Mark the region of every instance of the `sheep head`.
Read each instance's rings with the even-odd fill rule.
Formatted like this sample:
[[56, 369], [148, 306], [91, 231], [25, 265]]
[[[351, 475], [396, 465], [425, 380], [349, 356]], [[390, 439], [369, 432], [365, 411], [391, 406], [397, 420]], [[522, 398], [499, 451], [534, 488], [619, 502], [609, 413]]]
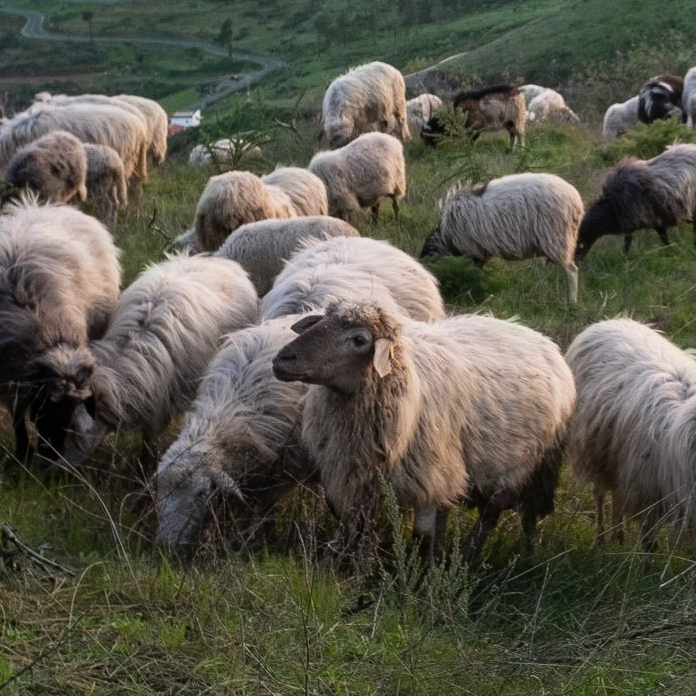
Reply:
[[291, 327], [301, 335], [278, 352], [273, 361], [273, 370], [276, 377], [284, 381], [298, 381], [326, 386], [341, 392], [352, 393], [357, 391], [369, 373], [374, 372], [382, 379], [392, 372], [395, 342], [400, 334], [400, 324], [375, 303], [337, 303], [330, 306], [325, 316], [315, 315], [306, 316]]

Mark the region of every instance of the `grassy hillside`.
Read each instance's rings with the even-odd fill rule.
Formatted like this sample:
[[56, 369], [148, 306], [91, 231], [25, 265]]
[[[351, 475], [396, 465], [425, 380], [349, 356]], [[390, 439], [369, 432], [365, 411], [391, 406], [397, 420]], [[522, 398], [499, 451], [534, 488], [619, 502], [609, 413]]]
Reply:
[[[662, 530], [656, 555], [643, 553], [636, 521], [627, 523], [626, 541], [595, 545], [592, 491], [563, 472], [554, 514], [542, 521], [533, 555], [524, 552], [518, 516], [507, 512], [485, 546], [480, 564], [468, 567], [459, 560], [461, 540], [475, 520], [471, 511], [455, 509], [447, 534], [452, 563], [434, 570], [418, 588], [419, 572], [402, 519], [387, 502], [382, 512], [383, 553], [360, 577], [335, 567], [326, 548], [336, 526], [317, 490], [297, 490], [279, 503], [275, 526], [262, 523], [256, 510], [220, 510], [207, 524], [191, 565], [167, 558], [152, 543], [157, 519], [141, 492], [152, 471], [141, 466], [138, 434], [111, 434], [79, 471], [51, 471], [14, 462], [9, 422], [0, 427], [0, 524], [11, 524], [19, 539], [62, 566], [44, 569], [15, 550], [9, 539], [0, 541], [0, 693], [97, 696], [297, 694], [323, 696], [431, 695], [530, 696], [684, 695], [693, 693], [696, 608], [694, 541], [670, 526]], [[389, 240], [414, 255], [439, 216], [437, 203], [458, 180], [481, 181], [518, 171], [552, 171], [575, 185], [588, 205], [597, 196], [606, 168], [628, 153], [650, 158], [675, 139], [694, 141], [696, 134], [673, 122], [641, 128], [610, 146], [600, 140], [597, 125], [602, 105], [634, 89], [646, 75], [696, 64], [686, 3], [600, 2], [439, 2], [420, 11], [414, 3], [230, 2], [135, 2], [114, 5], [11, 1], [48, 12], [52, 30], [86, 32], [82, 11], [94, 10], [94, 32], [214, 38], [225, 16], [236, 17], [234, 46], [277, 53], [291, 64], [246, 94], [229, 97], [206, 112], [205, 127], [172, 138], [169, 157], [120, 217], [114, 239], [123, 250], [124, 284], [128, 283], [192, 222], [196, 202], [214, 168], [191, 169], [186, 156], [196, 140], [248, 129], [263, 142], [263, 158], [239, 163], [263, 174], [279, 164], [305, 166], [317, 148], [315, 115], [324, 85], [347, 66], [378, 58], [415, 70], [457, 52], [469, 52], [446, 67], [464, 83], [510, 76], [563, 86], [583, 125], [530, 125], [525, 150], [506, 154], [506, 134], [486, 134], [474, 143], [454, 139], [431, 151], [416, 139], [406, 145], [408, 186], [398, 222], [386, 204], [376, 226], [367, 213], [354, 221], [362, 234]], [[488, 311], [501, 318], [515, 317], [566, 347], [585, 325], [622, 313], [654, 324], [681, 347], [696, 348], [696, 255], [691, 224], [670, 230], [670, 246], [662, 246], [653, 231], [638, 232], [628, 256], [619, 237], [600, 239], [581, 266], [579, 306], [566, 307], [564, 271], [539, 259], [516, 262], [492, 260], [482, 269], [464, 258], [444, 258], [428, 263], [452, 312]], [[0, 88], [21, 99], [40, 89], [137, 91], [172, 102], [208, 80], [246, 68], [203, 53], [45, 44], [12, 37], [22, 21], [1, 15]], [[649, 21], [670, 16], [670, 41], [650, 42]], [[315, 19], [323, 12], [332, 40], [318, 40]], [[162, 451], [177, 433], [176, 423], [159, 443]], [[415, 21], [401, 22], [408, 7]]]

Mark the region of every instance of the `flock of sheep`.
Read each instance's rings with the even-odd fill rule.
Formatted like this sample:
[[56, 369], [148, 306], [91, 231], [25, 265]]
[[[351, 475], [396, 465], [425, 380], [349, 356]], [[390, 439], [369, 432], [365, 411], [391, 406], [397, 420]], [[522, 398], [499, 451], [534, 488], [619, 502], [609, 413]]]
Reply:
[[[153, 101], [127, 95], [39, 96], [35, 104], [0, 127], [0, 164], [9, 190], [31, 188], [4, 206], [0, 221], [0, 398], [11, 412], [20, 462], [36, 457], [78, 467], [110, 432], [142, 432], [145, 463], [156, 455], [151, 445], [176, 417], [185, 414], [179, 435], [153, 469], [151, 487], [158, 511], [157, 542], [179, 553], [191, 548], [206, 517], [220, 502], [269, 511], [279, 498], [298, 484], [320, 485], [338, 525], [333, 547], [352, 553], [373, 531], [384, 480], [408, 514], [425, 560], [442, 555], [448, 510], [461, 504], [478, 509], [478, 519], [465, 544], [474, 558], [506, 508], [519, 511], [527, 545], [533, 542], [537, 520], [551, 513], [564, 451], [574, 474], [594, 485], [602, 534], [604, 495], [611, 493], [614, 519], [644, 513], [643, 542], [651, 550], [663, 520], [696, 527], [696, 436], [696, 362], [652, 329], [627, 319], [599, 322], [578, 335], [565, 356], [549, 338], [516, 322], [472, 314], [447, 315], [435, 278], [417, 260], [388, 243], [361, 236], [349, 222], [360, 209], [369, 208], [377, 221], [381, 201], [389, 197], [396, 217], [407, 182], [403, 143], [416, 128], [432, 146], [446, 130], [438, 115], [443, 101], [431, 94], [406, 102], [403, 76], [393, 67], [377, 61], [354, 69], [332, 82], [323, 101], [323, 126], [330, 149], [316, 154], [306, 167], [281, 167], [262, 177], [234, 170], [210, 178], [196, 208], [192, 228], [177, 241], [178, 252], [149, 267], [122, 293], [119, 254], [110, 233], [130, 188], [138, 190], [147, 177], [147, 164], [160, 165], [166, 154], [166, 115]], [[696, 217], [696, 146], [681, 144], [648, 161], [629, 159], [609, 173], [601, 197], [586, 211], [577, 189], [556, 175], [528, 172], [451, 190], [421, 253], [467, 255], [478, 262], [543, 256], [567, 271], [569, 305], [577, 301], [577, 265], [600, 235], [625, 234], [650, 226], [667, 242], [667, 228]], [[512, 146], [523, 145], [525, 122], [555, 117], [578, 120], [555, 91], [528, 84], [522, 88], [499, 86], [457, 95], [451, 106], [466, 113], [466, 127], [477, 133], [488, 128], [507, 128]], [[683, 112], [693, 121], [696, 68], [685, 79]], [[655, 114], [656, 94], [673, 83], [661, 78], [645, 90], [644, 111]], [[91, 201], [98, 220], [69, 204]]]

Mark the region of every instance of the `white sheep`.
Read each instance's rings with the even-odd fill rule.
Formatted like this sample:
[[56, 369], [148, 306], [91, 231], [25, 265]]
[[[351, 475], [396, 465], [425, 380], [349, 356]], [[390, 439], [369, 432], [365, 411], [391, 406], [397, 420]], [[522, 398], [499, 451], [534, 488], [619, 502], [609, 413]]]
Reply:
[[[285, 219], [268, 219], [243, 225], [230, 234], [223, 244], [213, 255], [236, 260], [248, 273], [260, 297], [266, 294], [271, 288], [276, 277], [283, 269], [285, 263], [295, 251], [301, 248], [303, 240], [325, 240], [335, 236], [358, 237], [360, 233], [347, 222], [324, 215], [316, 215]], [[185, 241], [182, 235], [179, 239], [181, 244]]]
[[292, 256], [261, 303], [261, 316], [265, 319], [327, 307], [332, 301], [345, 298], [361, 301], [379, 297], [392, 300], [406, 316], [423, 321], [430, 321], [444, 318], [445, 312], [437, 281], [417, 260], [387, 242], [366, 238], [345, 236], [324, 240], [308, 240], [303, 243], [303, 247]]
[[87, 192], [87, 200], [93, 205], [97, 217], [113, 230], [116, 226], [119, 209], [126, 206], [128, 202], [128, 191], [123, 162], [117, 152], [110, 146], [87, 143], [83, 145], [87, 162], [86, 186]]
[[199, 247], [202, 251], [214, 251], [219, 248], [231, 232], [246, 223], [269, 218], [291, 218], [297, 216], [290, 198], [280, 187], [263, 183], [257, 175], [247, 171], [229, 171], [209, 179], [196, 207], [194, 225]]
[[642, 540], [646, 550], [655, 550], [658, 529], [665, 521], [679, 523], [683, 530], [696, 528], [696, 471], [694, 467], [696, 444], [696, 360], [657, 332], [631, 319], [613, 319], [591, 325], [576, 337], [567, 351], [566, 359], [573, 372], [577, 387], [577, 405], [570, 422], [568, 444], [568, 460], [572, 472], [579, 479], [593, 484], [597, 507], [598, 541], [604, 532], [604, 496], [611, 493], [613, 518], [616, 532], [623, 516], [639, 516], [642, 521]]
[[523, 173], [505, 176], [475, 187], [469, 186], [450, 192], [442, 207], [440, 221], [425, 241], [421, 255], [465, 255], [482, 264], [492, 257], [499, 257], [510, 260], [542, 256], [565, 269], [567, 278], [567, 297], [570, 304], [576, 304], [578, 291], [577, 268], [573, 260], [577, 242], [578, 230], [584, 211], [583, 202], [577, 190], [560, 177], [545, 173]]
[[405, 163], [402, 143], [392, 136], [384, 133], [365, 133], [338, 150], [318, 152], [310, 162], [308, 168], [324, 182], [327, 191], [330, 215], [344, 219], [348, 219], [362, 208], [371, 208], [373, 220], [377, 221], [381, 200], [390, 197], [395, 217], [398, 218], [398, 201], [405, 194], [406, 186]]
[[152, 163], [156, 167], [161, 165], [165, 159], [167, 150], [169, 120], [166, 110], [154, 100], [137, 95], [121, 94], [113, 98], [130, 104], [138, 108], [144, 117], [149, 140], [148, 154]]
[[109, 232], [94, 218], [66, 205], [38, 205], [35, 196], [22, 196], [19, 200], [6, 206], [0, 220], [0, 397], [13, 414], [17, 456], [22, 461], [30, 452], [25, 417], [28, 412], [39, 432], [39, 449], [43, 446], [42, 439], [51, 442], [59, 432], [45, 417], [46, 407], [64, 399], [70, 402], [84, 398], [90, 374], [74, 370], [70, 379], [64, 380], [62, 373], [69, 354], [88, 359], [87, 341], [103, 334], [117, 301], [121, 276], [118, 251]]
[[[91, 362], [90, 395], [84, 401], [84, 410], [75, 409], [75, 424], [65, 440], [65, 449], [55, 448], [70, 464], [77, 465], [86, 458], [110, 431], [134, 431], [143, 433], [144, 445], [151, 444], [175, 416], [183, 412], [193, 400], [198, 384], [225, 334], [255, 323], [258, 317], [258, 299], [252, 284], [239, 265], [229, 260], [200, 256], [178, 256], [149, 267], [122, 293], [104, 338], [89, 343]], [[88, 366], [75, 359], [71, 365], [74, 372], [85, 370]]]
[[691, 128], [696, 128], [696, 66], [689, 69], [686, 74], [684, 80], [684, 85], [682, 98], [683, 102], [683, 111], [687, 118], [687, 126]]
[[520, 92], [524, 95], [525, 101], [527, 108], [532, 100], [537, 96], [548, 88], [539, 85], [531, 84], [525, 84], [518, 88]]
[[538, 122], [563, 122], [578, 123], [580, 118], [568, 107], [562, 95], [555, 91], [547, 88], [533, 98], [527, 105], [527, 120]]
[[279, 167], [272, 172], [260, 177], [263, 184], [277, 186], [289, 196], [297, 216], [326, 216], [330, 213], [326, 189], [323, 181], [315, 174], [307, 169], [298, 167]]
[[196, 166], [204, 166], [212, 163], [223, 164], [241, 159], [243, 157], [260, 157], [262, 153], [261, 148], [245, 140], [240, 134], [231, 138], [225, 138], [206, 144], [200, 144], [195, 146], [191, 151], [189, 155], [189, 165]]
[[27, 188], [33, 191], [44, 201], [52, 200], [57, 203], [82, 202], [87, 198], [86, 182], [87, 162], [84, 146], [80, 140], [70, 133], [62, 130], [56, 130], [46, 134], [18, 149], [10, 159], [6, 167], [5, 178], [7, 182], [18, 189]]
[[281, 380], [299, 380], [311, 384], [304, 400], [302, 442], [317, 465], [328, 502], [348, 538], [370, 526], [382, 476], [391, 487], [401, 508], [414, 510], [414, 533], [425, 538], [425, 551], [428, 555], [441, 546], [448, 509], [459, 502], [479, 507], [479, 519], [467, 542], [473, 554], [479, 550], [503, 509], [515, 508], [521, 511], [526, 542], [532, 543], [537, 519], [552, 511], [567, 421], [576, 399], [572, 375], [557, 346], [546, 337], [520, 324], [477, 315], [457, 316], [429, 324], [406, 319], [373, 302], [333, 304], [323, 316], [306, 317], [292, 327], [301, 335], [281, 350], [273, 361], [274, 374]]
[[442, 99], [434, 94], [427, 93], [423, 93], [406, 102], [407, 115], [409, 131], [411, 134], [420, 132], [425, 122], [429, 120], [443, 104]]
[[608, 140], [615, 140], [619, 137], [627, 132], [638, 123], [638, 111], [639, 97], [637, 95], [624, 102], [612, 104], [605, 113], [603, 123], [602, 136]]
[[332, 82], [325, 93], [322, 106], [322, 125], [331, 149], [344, 146], [363, 133], [377, 131], [391, 134], [403, 140], [408, 140], [410, 136], [408, 129], [404, 78], [399, 70], [383, 62], [375, 61], [352, 69]]
[[82, 102], [71, 103], [64, 106], [48, 103], [38, 102], [8, 121], [0, 130], [0, 167], [5, 166], [16, 150], [50, 131], [63, 130], [70, 132], [83, 142], [108, 145], [117, 151], [124, 164], [126, 177], [138, 186], [147, 179], [147, 152], [149, 144], [143, 118], [117, 105]]
[[289, 327], [299, 318], [294, 316], [274, 320], [232, 333], [211, 363], [177, 439], [164, 455], [153, 478], [153, 483], [158, 513], [157, 541], [173, 550], [184, 550], [193, 540], [204, 517], [228, 493], [248, 504], [261, 504], [266, 512], [279, 497], [299, 483], [306, 481], [315, 474], [299, 444], [301, 428], [301, 399], [307, 387], [299, 382], [282, 382], [274, 378], [271, 361], [274, 355], [295, 336]]

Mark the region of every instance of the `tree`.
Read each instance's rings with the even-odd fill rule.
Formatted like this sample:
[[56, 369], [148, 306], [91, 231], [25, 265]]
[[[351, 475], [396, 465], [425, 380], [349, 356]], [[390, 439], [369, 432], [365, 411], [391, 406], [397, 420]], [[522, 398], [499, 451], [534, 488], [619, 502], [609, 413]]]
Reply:
[[232, 20], [228, 18], [225, 19], [220, 27], [219, 33], [217, 38], [217, 42], [224, 46], [226, 46], [228, 50], [228, 56], [232, 56], [232, 41], [233, 35]]
[[82, 11], [82, 20], [88, 23], [89, 30], [90, 44], [93, 44], [93, 24], [92, 24], [94, 16], [94, 11]]

